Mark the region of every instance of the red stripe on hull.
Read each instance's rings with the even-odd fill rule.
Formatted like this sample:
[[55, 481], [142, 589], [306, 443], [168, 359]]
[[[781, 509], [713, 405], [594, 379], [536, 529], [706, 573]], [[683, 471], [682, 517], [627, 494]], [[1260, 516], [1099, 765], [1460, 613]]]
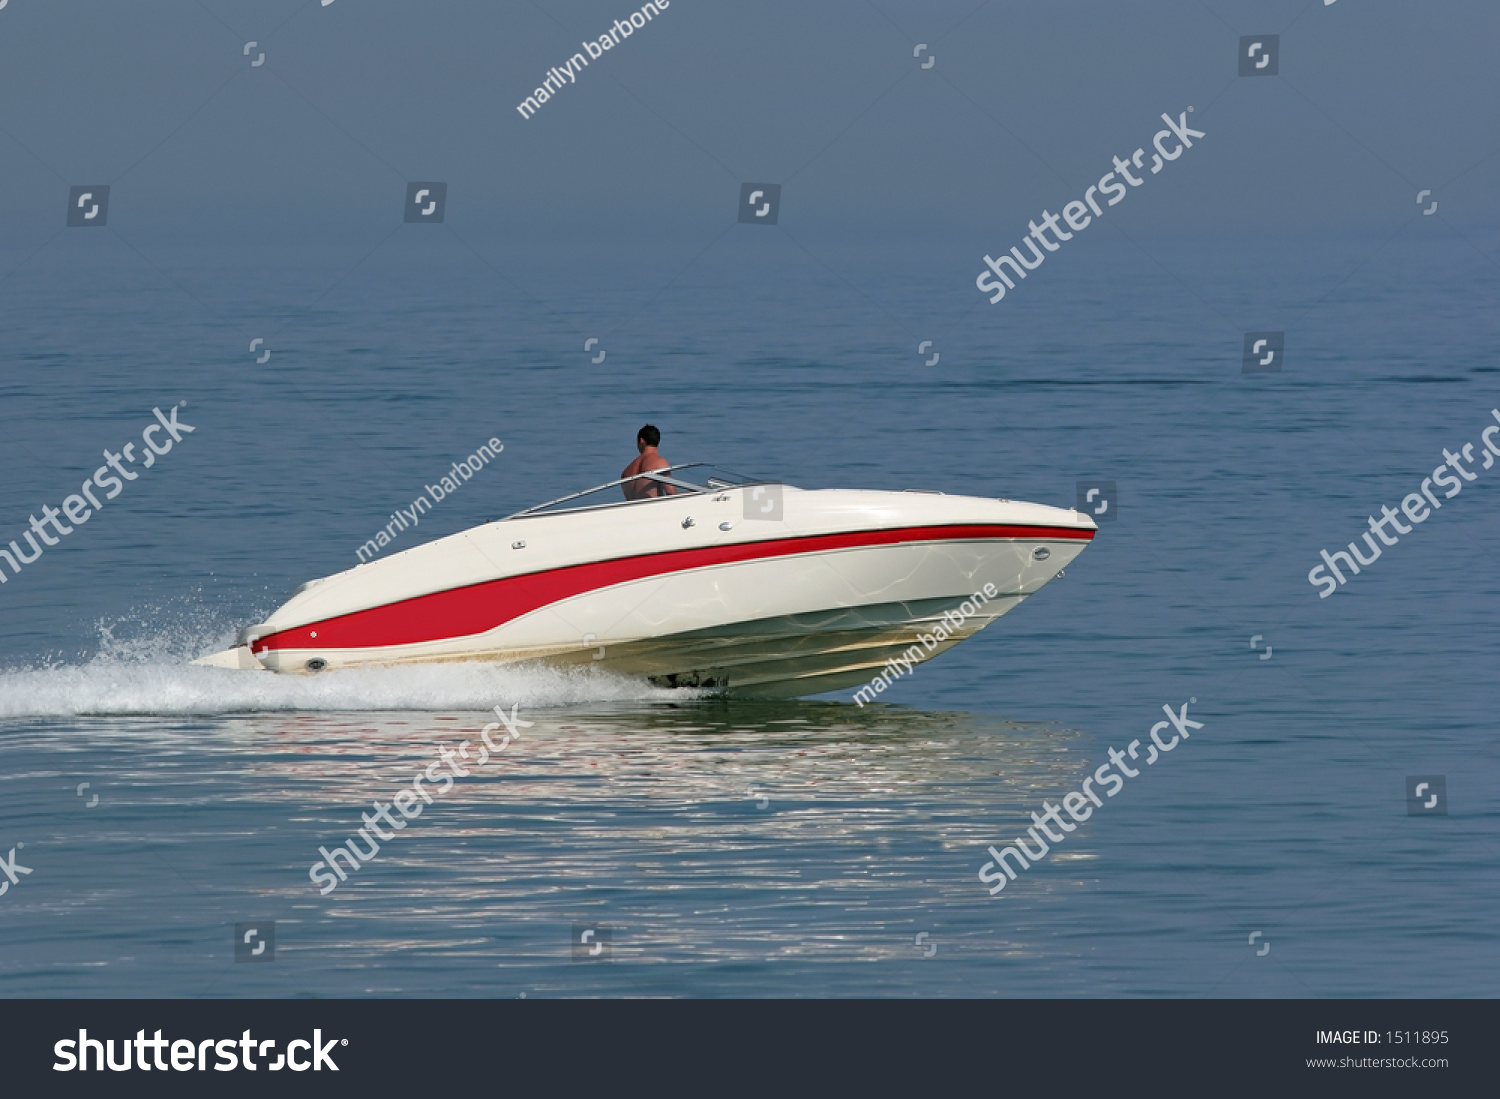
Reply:
[[664, 552], [567, 567], [489, 581], [411, 598], [268, 635], [255, 643], [255, 651], [290, 649], [346, 649], [411, 644], [481, 634], [549, 604], [617, 584], [709, 566], [829, 550], [930, 541], [961, 541], [1003, 539], [1054, 539], [1091, 540], [1096, 532], [1088, 529], [985, 524], [924, 527], [834, 534]]

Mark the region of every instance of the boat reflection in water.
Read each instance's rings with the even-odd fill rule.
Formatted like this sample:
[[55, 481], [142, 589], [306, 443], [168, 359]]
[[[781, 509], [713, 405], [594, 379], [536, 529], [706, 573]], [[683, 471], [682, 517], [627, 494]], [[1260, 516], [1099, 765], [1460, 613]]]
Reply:
[[[421, 942], [424, 951], [481, 953], [491, 964], [533, 970], [534, 988], [576, 989], [574, 972], [557, 970], [560, 933], [592, 920], [614, 928], [613, 957], [676, 962], [840, 962], [909, 957], [914, 934], [941, 925], [947, 949], [1017, 950], [997, 939], [996, 912], [974, 874], [987, 842], [1024, 828], [1042, 796], [1074, 784], [1089, 766], [1076, 731], [973, 714], [814, 702], [703, 700], [670, 704], [622, 703], [520, 713], [535, 724], [482, 766], [475, 765], [328, 899], [318, 929], [346, 960], [382, 969], [389, 951]], [[399, 714], [245, 719], [256, 742], [277, 741], [284, 750], [260, 762], [259, 789], [279, 792], [306, 830], [297, 881], [287, 882], [286, 897], [316, 898], [305, 871], [320, 851], [355, 833], [376, 798], [385, 803], [446, 748], [467, 740], [475, 757], [484, 715]], [[779, 988], [773, 967], [739, 975], [725, 992], [760, 993]], [[686, 972], [646, 978], [660, 991], [712, 990]], [[1038, 895], [1077, 884], [1038, 874], [1025, 888]], [[454, 925], [486, 928], [486, 945], [450, 931]], [[1086, 838], [1068, 856], [1088, 859]]]
[[[54, 892], [46, 905], [8, 908], [12, 937], [26, 957], [0, 950], [0, 966], [14, 995], [271, 995], [697, 995], [991, 993], [1008, 989], [1016, 957], [1047, 958], [1055, 920], [1080, 909], [1050, 902], [1078, 895], [1082, 882], [1066, 875], [1100, 864], [1047, 862], [992, 902], [975, 874], [986, 844], [1020, 830], [1044, 795], [1073, 787], [1090, 765], [1078, 731], [981, 715], [819, 702], [714, 699], [596, 702], [549, 709], [522, 705], [517, 717], [535, 723], [480, 765], [481, 728], [496, 715], [475, 709], [57, 718], [10, 725], [0, 749], [8, 773], [88, 773], [101, 804], [84, 813], [58, 782], [16, 784], [11, 812], [28, 822], [26, 854]], [[469, 770], [390, 838], [326, 897], [308, 869], [358, 832], [383, 804], [467, 739]], [[276, 965], [226, 967], [230, 927], [249, 918], [278, 920]], [[610, 965], [576, 965], [568, 947], [577, 926], [611, 928]], [[1087, 853], [1089, 837], [1077, 835], [1068, 846]]]

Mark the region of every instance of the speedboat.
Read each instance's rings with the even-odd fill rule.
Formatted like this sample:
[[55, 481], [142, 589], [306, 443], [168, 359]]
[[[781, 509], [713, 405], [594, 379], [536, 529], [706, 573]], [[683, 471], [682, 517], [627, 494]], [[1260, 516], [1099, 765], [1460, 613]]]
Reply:
[[[776, 482], [750, 480], [698, 462], [619, 479], [305, 584], [264, 622], [243, 629], [235, 647], [193, 662], [213, 667], [308, 675], [361, 666], [468, 661], [532, 661], [600, 668], [667, 686], [709, 688], [735, 696], [795, 697], [838, 690], [866, 680], [925, 636], [928, 657], [964, 640], [1060, 575], [1096, 534], [1096, 524], [1083, 513], [1025, 502], [919, 491], [807, 490]], [[626, 482], [651, 485], [645, 498], [619, 500]]]

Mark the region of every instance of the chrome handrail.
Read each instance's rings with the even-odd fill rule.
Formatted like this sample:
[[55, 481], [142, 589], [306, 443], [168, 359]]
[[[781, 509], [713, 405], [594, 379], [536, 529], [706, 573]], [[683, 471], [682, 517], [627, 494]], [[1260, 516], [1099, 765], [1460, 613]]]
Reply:
[[649, 478], [665, 484], [679, 485], [701, 492], [710, 490], [700, 486], [696, 486], [669, 478], [663, 479], [657, 476], [671, 471], [707, 465], [703, 462], [693, 462], [669, 466], [658, 470], [644, 471], [631, 476], [621, 478], [584, 490], [566, 495], [503, 517], [500, 521], [504, 521], [536, 512], [551, 506], [643, 478]]

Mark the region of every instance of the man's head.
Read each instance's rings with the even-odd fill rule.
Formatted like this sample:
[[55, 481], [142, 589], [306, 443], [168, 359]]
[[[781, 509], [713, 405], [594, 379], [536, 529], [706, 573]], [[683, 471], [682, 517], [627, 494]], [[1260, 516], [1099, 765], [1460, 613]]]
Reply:
[[660, 444], [661, 432], [654, 426], [647, 424], [638, 432], [638, 451], [642, 452], [648, 447], [656, 447]]

